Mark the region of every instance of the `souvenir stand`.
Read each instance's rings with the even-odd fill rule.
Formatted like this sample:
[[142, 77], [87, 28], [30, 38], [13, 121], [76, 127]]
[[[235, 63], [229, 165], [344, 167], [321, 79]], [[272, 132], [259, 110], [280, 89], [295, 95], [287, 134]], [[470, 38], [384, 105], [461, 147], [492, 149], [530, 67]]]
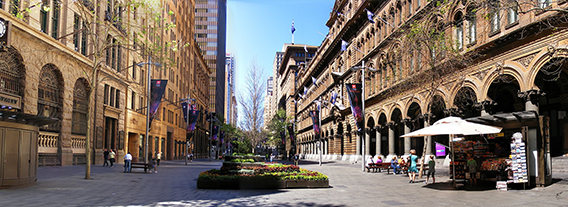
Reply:
[[456, 156], [461, 151], [469, 152], [473, 154], [479, 166], [480, 177], [482, 180], [495, 181], [498, 189], [506, 189], [508, 184], [516, 183], [521, 184], [525, 187], [543, 186], [550, 184], [552, 180], [551, 169], [551, 164], [548, 129], [548, 117], [540, 116], [534, 111], [517, 112], [489, 115], [465, 119], [466, 121], [502, 127], [503, 131], [501, 133], [489, 134], [486, 136], [468, 136], [465, 140], [460, 143], [455, 143], [463, 148], [456, 147]]

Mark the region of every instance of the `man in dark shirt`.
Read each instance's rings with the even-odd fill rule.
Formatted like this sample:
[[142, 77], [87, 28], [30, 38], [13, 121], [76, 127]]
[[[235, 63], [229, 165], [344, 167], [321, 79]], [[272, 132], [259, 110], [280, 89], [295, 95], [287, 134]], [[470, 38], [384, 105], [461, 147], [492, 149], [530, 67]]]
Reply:
[[104, 161], [103, 166], [109, 166], [108, 159], [109, 161], [109, 151], [106, 149], [104, 149], [103, 155]]

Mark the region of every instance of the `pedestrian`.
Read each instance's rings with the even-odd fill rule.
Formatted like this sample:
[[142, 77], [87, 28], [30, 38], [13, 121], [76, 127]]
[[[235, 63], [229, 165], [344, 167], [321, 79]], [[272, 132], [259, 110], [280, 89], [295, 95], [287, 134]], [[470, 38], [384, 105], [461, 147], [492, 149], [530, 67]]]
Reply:
[[130, 173], [131, 171], [131, 164], [132, 156], [130, 152], [128, 152], [124, 157], [124, 173]]
[[393, 170], [393, 174], [398, 174], [399, 172], [400, 166], [398, 164], [397, 157], [395, 156], [393, 156], [391, 162], [391, 167]]
[[190, 153], [189, 156], [190, 162], [192, 162], [194, 156], [193, 153]]
[[157, 159], [153, 158], [149, 160], [149, 166], [150, 168], [149, 173], [153, 172], [151, 171], [153, 168], [154, 172], [154, 173], [158, 173], [157, 170], [156, 164], [156, 160]]
[[[477, 176], [476, 178], [477, 170], [477, 165], [476, 161], [470, 153], [468, 156], [468, 159], [466, 165], [468, 170], [469, 176], [469, 184], [477, 185]], [[473, 179], [473, 183], [472, 181]]]
[[103, 153], [104, 163], [103, 162], [103, 167], [105, 166], [109, 166], [109, 162], [108, 164], [109, 158], [109, 151], [105, 148]]
[[428, 170], [429, 168], [427, 175], [427, 181], [426, 179], [425, 184], [427, 184], [429, 180], [430, 176], [432, 176], [433, 183], [435, 183], [435, 162], [434, 157], [432, 154], [428, 163]]
[[158, 167], [160, 164], [161, 157], [161, 153], [159, 150], [156, 155], [156, 159]]
[[409, 174], [410, 172], [409, 179], [409, 183], [414, 183], [415, 181], [416, 173], [418, 173], [418, 170], [416, 166], [417, 165], [416, 160], [417, 160], [416, 151], [413, 149], [411, 149], [410, 152], [411, 155], [409, 157], [410, 161], [410, 165], [408, 169]]
[[110, 165], [112, 169], [114, 166], [115, 159], [115, 155], [116, 155], [113, 149], [110, 149], [109, 155]]
[[383, 161], [381, 156], [378, 156], [376, 163], [379, 164], [381, 164]]
[[373, 157], [369, 157], [365, 165], [365, 167], [367, 170], [367, 172], [370, 172], [370, 164], [374, 164], [374, 162], [372, 158]]
[[270, 156], [270, 162], [273, 162], [273, 160], [275, 156], [272, 154]]
[[297, 154], [295, 154], [294, 159], [294, 165], [298, 166], [299, 162], [299, 155]]

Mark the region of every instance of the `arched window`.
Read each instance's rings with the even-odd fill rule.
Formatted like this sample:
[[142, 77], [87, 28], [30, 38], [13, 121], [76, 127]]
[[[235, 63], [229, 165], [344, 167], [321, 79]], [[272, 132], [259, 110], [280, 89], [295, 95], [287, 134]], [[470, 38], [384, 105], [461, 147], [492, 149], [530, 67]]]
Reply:
[[467, 14], [468, 28], [468, 37], [469, 39], [468, 44], [475, 44], [476, 40], [477, 40], [476, 35], [477, 37], [476, 26], [476, 17], [477, 19], [476, 13], [474, 8], [468, 8]]
[[[38, 116], [48, 117], [55, 118], [61, 120], [62, 105], [63, 98], [62, 79], [57, 68], [53, 65], [49, 64], [43, 67], [40, 76], [40, 80], [38, 92]], [[44, 131], [59, 132], [60, 130], [60, 121], [49, 125], [40, 127], [40, 129]]]
[[23, 96], [24, 88], [24, 82], [23, 78], [25, 77], [24, 73], [24, 69], [21, 58], [16, 50], [12, 48], [7, 48], [9, 50], [0, 52], [0, 91], [13, 95], [18, 96]]
[[72, 127], [71, 133], [79, 135], [87, 135], [87, 119], [88, 119], [87, 115], [89, 107], [88, 108], [89, 102], [89, 91], [87, 83], [85, 79], [80, 79], [76, 81], [74, 88], [73, 101]]
[[455, 43], [455, 48], [458, 50], [462, 50], [463, 48], [464, 43], [463, 40], [464, 35], [463, 24], [463, 19], [462, 14], [463, 13], [459, 12], [455, 15], [454, 19], [455, 25], [455, 39], [454, 37]]

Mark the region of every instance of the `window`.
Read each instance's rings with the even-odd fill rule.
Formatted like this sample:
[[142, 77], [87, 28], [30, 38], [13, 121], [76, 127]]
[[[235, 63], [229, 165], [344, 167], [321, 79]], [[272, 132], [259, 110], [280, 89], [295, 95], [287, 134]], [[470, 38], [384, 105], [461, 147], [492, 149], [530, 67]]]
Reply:
[[120, 95], [120, 90], [116, 90], [115, 95], [115, 102], [114, 107], [116, 108], [120, 108], [120, 99], [121, 93]]
[[209, 13], [218, 13], [218, 9], [210, 9], [206, 12]]
[[207, 46], [210, 47], [217, 47], [217, 42], [207, 42]]
[[60, 5], [59, 0], [55, 0], [53, 1], [53, 5], [52, 12], [53, 10], [52, 17], [52, 27], [51, 36], [56, 39], [59, 37], [58, 29], [60, 12]]
[[131, 78], [132, 76], [133, 80], [136, 80], [137, 78], [137, 73], [138, 67], [137, 69], [138, 65], [137, 67], [136, 62], [133, 61], [132, 64], [133, 64], [132, 69], [132, 73]]
[[207, 37], [210, 38], [217, 38], [217, 34], [207, 34]]
[[196, 8], [195, 11], [197, 13], [207, 13], [208, 9], [204, 8]]
[[476, 13], [474, 12], [469, 12], [468, 15], [468, 30], [469, 44], [474, 44], [476, 41]]
[[208, 29], [213, 30], [217, 30], [217, 25], [210, 25], [209, 24]]
[[539, 6], [542, 10], [543, 9], [547, 7], [551, 6], [551, 0], [538, 0], [539, 2]]
[[[62, 93], [63, 89], [61, 83], [63, 83], [60, 76], [59, 71], [54, 65], [48, 64], [43, 67], [39, 77], [41, 77], [39, 81], [38, 92], [38, 101], [37, 99], [38, 114], [39, 116], [55, 118], [61, 120], [61, 112], [63, 107], [62, 97]], [[45, 131], [56, 132], [60, 132], [60, 120], [58, 122], [40, 127], [40, 130]]]
[[455, 28], [455, 45], [456, 49], [460, 50], [463, 49], [463, 21], [460, 13], [459, 12], [455, 18], [456, 23]]
[[516, 23], [518, 20], [518, 12], [517, 7], [512, 7], [508, 9], [508, 23], [509, 25], [512, 24]]
[[139, 97], [140, 113], [145, 114], [146, 114], [146, 108], [143, 108], [143, 106], [144, 106], [148, 103], [144, 102], [144, 97], [140, 96], [142, 97]]
[[42, 2], [40, 10], [40, 24], [41, 30], [42, 32], [47, 34], [48, 26], [48, 12], [49, 4], [48, 0], [42, 0]]
[[491, 2], [491, 3], [493, 7], [492, 9], [490, 21], [491, 27], [491, 33], [495, 33], [499, 31], [500, 29], [500, 13], [499, 2], [495, 0]]
[[196, 16], [195, 21], [207, 21], [208, 17], [197, 17]]
[[412, 4], [412, 0], [409, 0], [407, 4], [408, 6], [408, 12], [409, 16], [412, 15], [413, 9]]
[[103, 103], [108, 105], [109, 97], [108, 95], [110, 90], [110, 86], [109, 85], [105, 84], [104, 89], [104, 101]]
[[133, 91], [131, 94], [131, 109], [136, 110], [135, 100], [136, 98], [136, 93]]
[[207, 29], [207, 25], [196, 25], [196, 29]]
[[19, 12], [20, 8], [20, 4], [21, 0], [11, 0], [10, 9], [12, 15], [17, 16]]
[[87, 49], [88, 39], [87, 32], [88, 32], [86, 24], [83, 22], [82, 26], [81, 43], [81, 54], [86, 55], [87, 55]]
[[74, 90], [73, 112], [72, 115], [72, 129], [71, 134], [86, 135], [87, 131], [87, 122], [88, 118], [87, 115], [89, 103], [89, 95], [88, 97], [89, 92], [87, 88], [87, 84], [85, 80], [81, 79], [75, 83]]
[[80, 20], [80, 18], [75, 12], [74, 16], [73, 33], [73, 42], [75, 51], [79, 51], [80, 50], [79, 39]]
[[207, 38], [207, 34], [200, 33], [196, 33], [197, 38]]
[[206, 51], [206, 55], [217, 55], [217, 51]]

